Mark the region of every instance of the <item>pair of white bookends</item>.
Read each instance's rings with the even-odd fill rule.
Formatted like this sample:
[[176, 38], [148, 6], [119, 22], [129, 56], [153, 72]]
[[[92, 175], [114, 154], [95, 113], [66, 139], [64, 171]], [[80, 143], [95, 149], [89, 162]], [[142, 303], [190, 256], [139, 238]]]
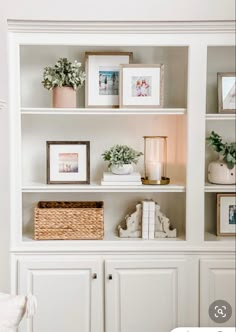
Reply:
[[160, 207], [157, 203], [151, 200], [146, 200], [136, 205], [136, 211], [130, 215], [125, 216], [125, 226], [123, 221], [118, 227], [119, 236], [123, 238], [141, 238], [145, 239], [164, 238], [176, 238], [177, 234], [177, 231], [171, 227], [169, 219], [161, 212]]

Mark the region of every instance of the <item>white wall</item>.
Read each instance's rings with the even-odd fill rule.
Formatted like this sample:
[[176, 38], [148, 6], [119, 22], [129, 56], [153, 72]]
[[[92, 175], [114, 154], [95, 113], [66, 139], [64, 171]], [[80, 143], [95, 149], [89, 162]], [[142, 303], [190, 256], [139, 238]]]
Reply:
[[[42, 0], [38, 1], [28, 0], [0, 0], [0, 100], [7, 100], [7, 94], [8, 90], [7, 83], [7, 40], [6, 36], [7, 32], [7, 19], [50, 20], [114, 20], [120, 21], [125, 20], [137, 21], [140, 20], [146, 21], [211, 20], [231, 20], [235, 19], [235, 0], [132, 0], [73, 0], [61, 1], [49, 0]], [[0, 111], [0, 291], [7, 291], [9, 288], [9, 202], [8, 145], [9, 141], [8, 134], [8, 114], [7, 107], [5, 111]]]

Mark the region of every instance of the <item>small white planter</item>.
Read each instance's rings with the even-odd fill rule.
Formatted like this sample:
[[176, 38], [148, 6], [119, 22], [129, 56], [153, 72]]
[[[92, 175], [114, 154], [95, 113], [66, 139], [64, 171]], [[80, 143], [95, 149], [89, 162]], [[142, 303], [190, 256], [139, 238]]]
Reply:
[[233, 169], [229, 169], [226, 164], [225, 161], [219, 160], [218, 160], [210, 163], [208, 167], [208, 180], [210, 183], [219, 184], [235, 184], [236, 182], [236, 167], [235, 165]]
[[131, 164], [125, 164], [122, 166], [112, 165], [111, 168], [111, 172], [114, 174], [120, 175], [124, 175], [129, 174], [133, 172], [133, 165]]

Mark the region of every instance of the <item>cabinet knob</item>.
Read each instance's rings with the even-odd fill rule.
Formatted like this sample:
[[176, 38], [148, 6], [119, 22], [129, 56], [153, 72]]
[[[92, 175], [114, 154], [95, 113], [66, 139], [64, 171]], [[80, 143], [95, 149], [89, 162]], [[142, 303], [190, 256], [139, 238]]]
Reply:
[[93, 273], [92, 278], [93, 279], [97, 279], [97, 273]]
[[108, 280], [112, 280], [112, 274], [109, 274], [108, 276]]

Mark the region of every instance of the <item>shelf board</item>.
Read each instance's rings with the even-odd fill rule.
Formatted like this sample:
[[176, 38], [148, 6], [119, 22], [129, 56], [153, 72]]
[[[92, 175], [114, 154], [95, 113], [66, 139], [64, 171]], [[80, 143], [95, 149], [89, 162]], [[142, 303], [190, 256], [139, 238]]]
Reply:
[[220, 242], [222, 243], [235, 245], [236, 247], [236, 237], [234, 236], [218, 236], [214, 234], [207, 232], [205, 234], [205, 241], [208, 242], [214, 242], [214, 241], [218, 243]]
[[207, 114], [206, 115], [206, 120], [228, 120], [235, 121], [236, 117], [236, 114], [232, 113], [228, 114], [218, 113], [220, 114], [215, 113], [209, 114], [211, 113]]
[[138, 115], [181, 115], [186, 114], [186, 108], [135, 108], [129, 109], [131, 108], [70, 108], [66, 109], [62, 108], [21, 108], [21, 114], [24, 115], [133, 115], [131, 114]]
[[236, 192], [236, 185], [220, 185], [208, 183], [206, 183], [205, 186], [205, 192], [225, 192], [232, 193]]
[[24, 234], [21, 241], [12, 245], [10, 250], [13, 252], [59, 252], [94, 252], [98, 253], [107, 252], [109, 253], [114, 252], [139, 252], [143, 253], [158, 252], [208, 252], [235, 252], [235, 243], [233, 239], [221, 239], [216, 240], [216, 236], [211, 234], [207, 235], [204, 242], [197, 245], [194, 245], [187, 241], [186, 242], [185, 236], [180, 234], [177, 238], [169, 238], [149, 240], [144, 240], [140, 238], [132, 239], [119, 238], [116, 234], [106, 234], [103, 240], [47, 240], [34, 240], [32, 234]]
[[186, 244], [185, 237], [183, 234], [176, 238], [169, 238], [149, 240], [144, 240], [141, 238], [121, 238], [114, 234], [105, 234], [104, 240], [34, 240], [32, 234], [24, 234], [21, 243], [15, 247], [22, 247], [22, 250], [37, 251], [97, 251], [110, 251], [135, 251], [135, 252], [139, 251], [143, 252], [144, 251], [169, 250], [176, 250], [176, 248], [185, 248]]
[[25, 185], [21, 188], [23, 193], [32, 193], [43, 192], [47, 193], [64, 192], [93, 192], [185, 192], [185, 186], [182, 184], [154, 185], [149, 185], [127, 186], [103, 186], [97, 183], [93, 183], [88, 185], [87, 184], [83, 185], [56, 185], [50, 184], [34, 183], [32, 184]]

